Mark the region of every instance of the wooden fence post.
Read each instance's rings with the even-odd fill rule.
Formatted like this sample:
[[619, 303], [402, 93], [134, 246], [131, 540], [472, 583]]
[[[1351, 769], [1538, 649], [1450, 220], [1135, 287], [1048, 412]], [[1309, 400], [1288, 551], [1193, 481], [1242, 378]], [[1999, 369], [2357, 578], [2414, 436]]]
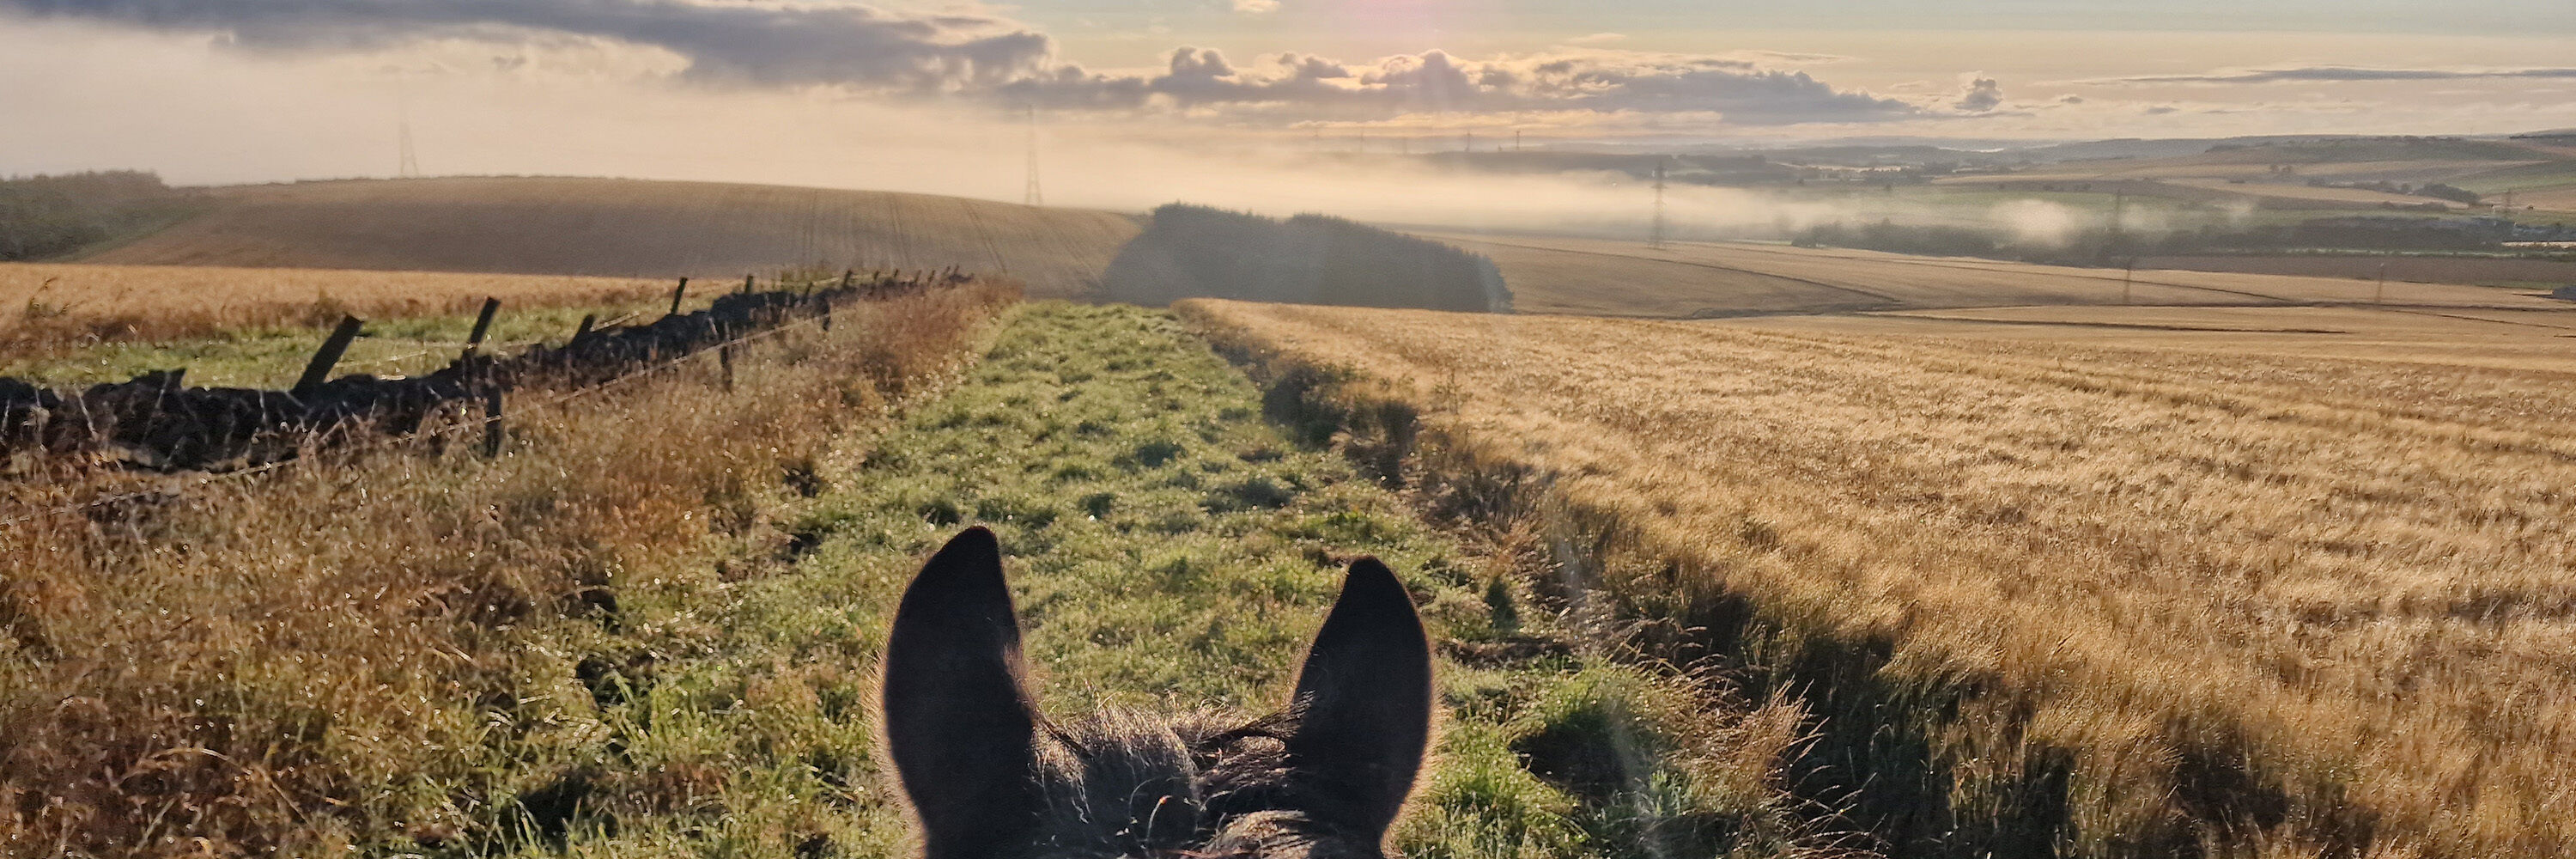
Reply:
[[479, 348], [485, 340], [501, 302], [495, 297], [488, 297], [481, 309], [461, 357], [470, 359], [479, 353]]
[[721, 370], [722, 389], [728, 392], [732, 391], [734, 387], [734, 347], [731, 341], [718, 346], [718, 357]]
[[298, 397], [307, 394], [327, 381], [332, 371], [358, 333], [364, 322], [353, 316], [345, 316], [312, 358], [304, 372], [290, 392]]
[[584, 315], [566, 348], [576, 348], [593, 332], [597, 319], [597, 313]]
[[483, 455], [488, 458], [495, 458], [500, 454], [504, 440], [502, 390], [497, 386], [485, 386], [484, 391], [485, 432], [483, 443]]
[[672, 294], [670, 310], [667, 315], [678, 315], [689, 279], [688, 277], [681, 277]]
[[740, 291], [745, 294], [752, 292], [754, 287], [755, 275], [751, 274], [746, 274], [742, 287]]

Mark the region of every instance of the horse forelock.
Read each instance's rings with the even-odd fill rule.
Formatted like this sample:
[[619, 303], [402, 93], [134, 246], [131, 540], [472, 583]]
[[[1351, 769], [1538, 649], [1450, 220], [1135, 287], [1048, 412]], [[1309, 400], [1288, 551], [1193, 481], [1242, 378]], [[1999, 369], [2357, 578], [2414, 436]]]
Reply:
[[1296, 727], [1292, 716], [1275, 715], [1249, 721], [1204, 711], [1176, 717], [1114, 709], [1083, 719], [1046, 725], [1039, 743], [1039, 783], [1046, 800], [1032, 859], [1361, 859], [1381, 855], [1371, 838], [1348, 838], [1308, 817], [1306, 791], [1290, 765], [1284, 741]]

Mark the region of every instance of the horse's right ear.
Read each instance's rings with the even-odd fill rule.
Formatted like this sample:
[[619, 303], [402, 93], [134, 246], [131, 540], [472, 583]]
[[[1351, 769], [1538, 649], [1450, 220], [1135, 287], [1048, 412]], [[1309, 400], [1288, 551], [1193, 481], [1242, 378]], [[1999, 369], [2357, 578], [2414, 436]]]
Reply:
[[994, 856], [1026, 843], [1043, 802], [1035, 777], [1035, 710], [1022, 682], [1020, 636], [995, 537], [985, 527], [973, 527], [954, 538], [925, 564], [902, 598], [885, 651], [885, 674], [881, 700], [887, 742], [900, 782], [920, 820], [928, 859]]
[[1292, 708], [1298, 715], [1298, 726], [1286, 743], [1292, 767], [1332, 803], [1318, 810], [1338, 825], [1380, 838], [1398, 815], [1414, 781], [1428, 743], [1433, 701], [1432, 662], [1425, 631], [1406, 589], [1394, 573], [1375, 558], [1363, 558], [1351, 564], [1341, 592], [1312, 645], [1298, 679]]

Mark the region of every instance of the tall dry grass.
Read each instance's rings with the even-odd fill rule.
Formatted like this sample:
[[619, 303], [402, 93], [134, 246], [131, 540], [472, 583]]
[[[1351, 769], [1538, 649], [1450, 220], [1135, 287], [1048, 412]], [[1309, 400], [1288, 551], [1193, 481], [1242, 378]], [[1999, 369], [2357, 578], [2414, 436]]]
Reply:
[[672, 282], [613, 278], [267, 268], [0, 263], [0, 356], [40, 355], [105, 341], [159, 341], [208, 337], [243, 329], [303, 326], [328, 327], [346, 314], [377, 318], [471, 313], [486, 297], [497, 297], [512, 309], [617, 304], [668, 293]]
[[[1016, 286], [982, 286], [844, 309], [828, 334], [807, 329], [743, 350], [733, 391], [715, 384], [713, 362], [511, 418], [507, 453], [487, 461], [467, 446], [408, 445], [363, 456], [324, 455], [285, 471], [0, 527], [0, 827], [0, 855], [332, 855], [359, 844], [406, 843], [460, 851], [506, 843], [532, 826], [524, 774], [556, 763], [528, 725], [552, 698], [582, 694], [568, 644], [621, 623], [620, 601], [721, 588], [718, 555], [764, 539], [761, 511], [814, 480], [815, 457], [836, 428], [877, 417], [889, 403], [962, 359], [982, 321], [1016, 296]], [[0, 509], [0, 520], [35, 511]]]
[[1471, 514], [1524, 519], [1570, 578], [1626, 612], [1678, 657], [1713, 656], [1806, 696], [1824, 735], [1809, 757], [1819, 784], [1841, 786], [1897, 853], [1920, 855], [2542, 856], [2576, 851], [2576, 787], [2566, 776], [2576, 748], [2576, 503], [2575, 387], [2564, 372], [2083, 347], [2062, 343], [1770, 332], [1692, 323], [1465, 315], [1198, 302], [1183, 311], [1267, 369], [1277, 404], [1324, 403], [1345, 440], [1379, 447], [1387, 469]]

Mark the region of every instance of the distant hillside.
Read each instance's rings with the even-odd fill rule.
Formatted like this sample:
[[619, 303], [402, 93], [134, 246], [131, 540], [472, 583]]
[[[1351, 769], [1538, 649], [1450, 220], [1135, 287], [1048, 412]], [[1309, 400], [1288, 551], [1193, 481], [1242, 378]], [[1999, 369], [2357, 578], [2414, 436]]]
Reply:
[[211, 189], [208, 212], [83, 262], [663, 277], [730, 277], [793, 266], [934, 268], [952, 266], [1019, 277], [1036, 296], [1069, 297], [1091, 295], [1113, 255], [1140, 229], [1129, 217], [1105, 211], [1042, 208], [928, 195], [733, 184], [578, 178], [446, 178], [409, 180], [358, 180]]
[[1512, 297], [1491, 259], [1434, 241], [1390, 232], [1327, 216], [1301, 215], [1285, 221], [1199, 206], [1172, 204], [1157, 209], [1147, 230], [1117, 255], [1104, 282], [1108, 300], [1160, 306], [1182, 298], [1205, 297], [1307, 304], [1510, 312]]
[[138, 171], [108, 171], [0, 179], [0, 261], [25, 261], [65, 255], [164, 227], [197, 212], [204, 205], [198, 196], [168, 188], [156, 174]]

